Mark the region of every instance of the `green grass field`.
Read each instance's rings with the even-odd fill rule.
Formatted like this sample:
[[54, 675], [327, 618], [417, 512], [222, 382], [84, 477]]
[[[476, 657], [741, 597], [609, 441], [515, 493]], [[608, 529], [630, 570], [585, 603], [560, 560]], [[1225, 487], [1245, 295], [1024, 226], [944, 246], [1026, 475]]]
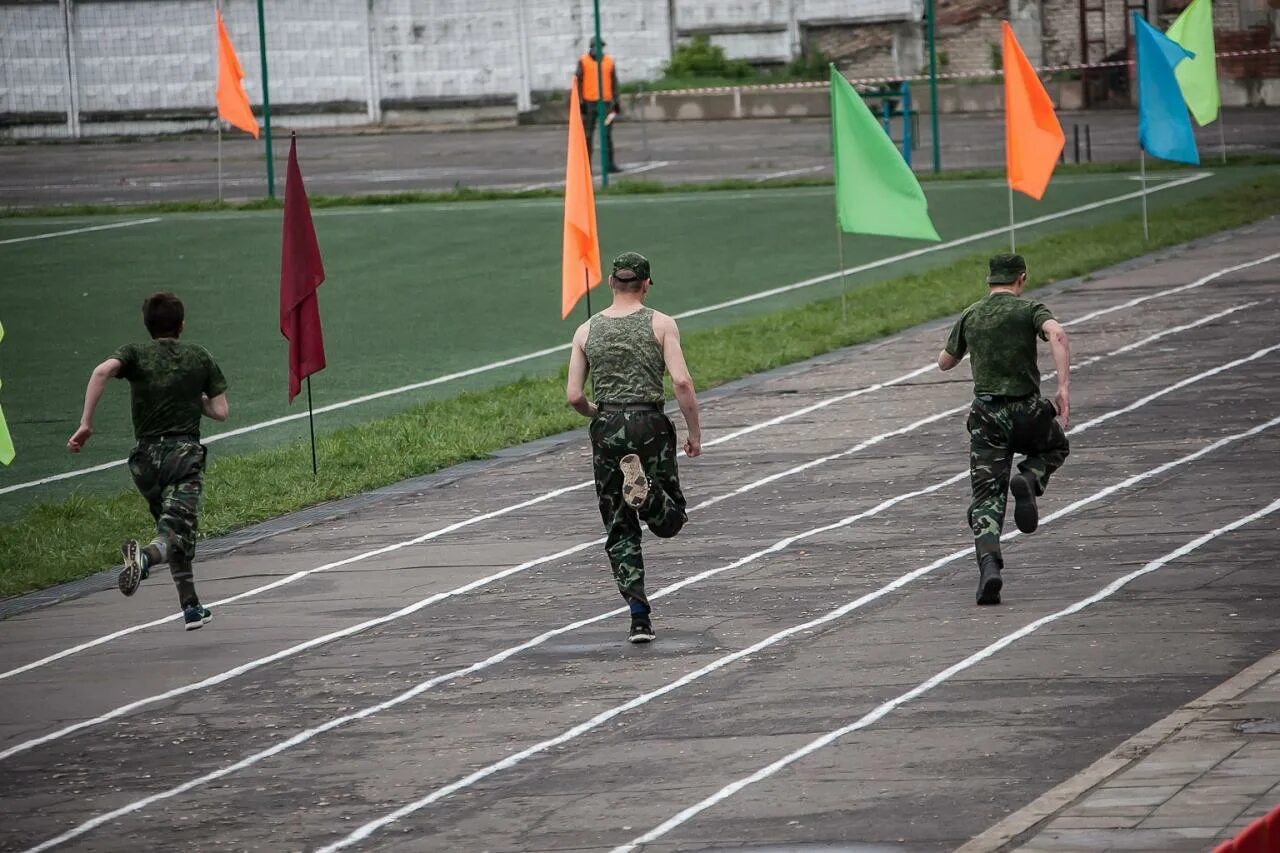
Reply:
[[[304, 400], [285, 405], [285, 344], [277, 329], [280, 215], [277, 210], [162, 215], [151, 224], [0, 245], [6, 275], [0, 283], [0, 304], [7, 335], [0, 349], [1, 398], [19, 453], [13, 466], [0, 471], [0, 488], [120, 459], [132, 444], [125, 385], [111, 388], [97, 419], [97, 435], [86, 452], [73, 458], [63, 445], [76, 423], [88, 370], [123, 342], [144, 337], [138, 309], [144, 295], [159, 288], [177, 291], [188, 304], [187, 338], [209, 347], [231, 381], [232, 421], [208, 433], [250, 425], [302, 410]], [[317, 407], [565, 343], [586, 309], [562, 323], [558, 316], [561, 201], [543, 199], [317, 210], [316, 225], [328, 275], [320, 295], [329, 367], [313, 379]], [[598, 213], [605, 257], [625, 249], [643, 250], [654, 262], [652, 305], [670, 313], [685, 312], [829, 273], [836, 267], [830, 188], [797, 188], [759, 191], [602, 197]], [[1005, 225], [1007, 204], [1003, 182], [986, 180], [928, 184], [932, 216], [945, 241]], [[325, 432], [403, 410], [414, 403], [558, 370], [564, 358], [560, 353], [435, 387], [321, 414], [316, 427]], [[1138, 183], [1118, 175], [1078, 175], [1058, 179], [1040, 204], [1018, 196], [1018, 219], [1049, 214], [1134, 191]], [[57, 499], [73, 492], [113, 493], [128, 485], [123, 468], [0, 495], [0, 519], [12, 519], [33, 500]], [[839, 293], [836, 281], [689, 318], [686, 329], [706, 328]], [[933, 267], [965, 254], [1004, 247], [1008, 238], [997, 236], [898, 262], [853, 277], [852, 287]], [[0, 219], [0, 241], [147, 217]], [[1257, 168], [1238, 168], [1150, 197], [1153, 210], [1182, 204], [1258, 175]], [[306, 434], [303, 419], [218, 442], [218, 455], [279, 446]], [[847, 266], [929, 247], [926, 243], [850, 235], [845, 240]], [[1128, 201], [1024, 230], [1020, 239], [1133, 215], [1139, 203]], [[608, 296], [597, 290], [596, 306]]]

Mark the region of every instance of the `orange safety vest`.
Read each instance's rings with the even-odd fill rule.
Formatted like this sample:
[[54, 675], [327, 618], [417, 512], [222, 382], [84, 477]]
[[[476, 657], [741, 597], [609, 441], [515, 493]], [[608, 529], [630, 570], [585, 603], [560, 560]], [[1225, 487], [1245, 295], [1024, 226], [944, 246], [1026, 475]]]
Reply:
[[[583, 73], [581, 88], [581, 98], [585, 101], [597, 101], [601, 100], [599, 93], [599, 73], [594, 56], [588, 52], [579, 57]], [[606, 54], [603, 58], [603, 74], [604, 96], [603, 100], [611, 102], [614, 98], [613, 86], [614, 68], [614, 61], [611, 55]]]

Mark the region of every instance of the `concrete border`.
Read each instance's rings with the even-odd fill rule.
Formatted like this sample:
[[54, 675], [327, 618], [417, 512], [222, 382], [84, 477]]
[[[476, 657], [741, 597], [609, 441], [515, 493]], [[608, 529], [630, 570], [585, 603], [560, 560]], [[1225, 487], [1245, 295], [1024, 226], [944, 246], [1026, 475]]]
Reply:
[[1074, 776], [1051, 789], [1029, 804], [956, 849], [954, 853], [994, 853], [1010, 849], [1018, 837], [1023, 835], [1111, 777], [1140, 761], [1171, 737], [1225, 703], [1230, 702], [1280, 671], [1279, 649], [1130, 738]]
[[[580, 428], [494, 451], [488, 458], [466, 462], [366, 492], [318, 505], [261, 522], [226, 535], [200, 541], [200, 552], [207, 556], [220, 556], [268, 538], [337, 519], [410, 494], [446, 486], [464, 477], [552, 451], [581, 437], [584, 431]], [[731, 396], [763, 383], [799, 373], [890, 344], [907, 335], [947, 327], [959, 316], [958, 312], [899, 331], [890, 336], [844, 348], [735, 380], [700, 393], [702, 403]], [[30, 611], [114, 588], [119, 565], [78, 580], [0, 600], [0, 621]], [[1079, 276], [1034, 289], [1036, 293], [1050, 296], [1102, 276], [1120, 274], [1213, 242], [1220, 242], [1254, 230], [1274, 217], [1269, 217], [1237, 228], [1212, 234], [1125, 261]]]

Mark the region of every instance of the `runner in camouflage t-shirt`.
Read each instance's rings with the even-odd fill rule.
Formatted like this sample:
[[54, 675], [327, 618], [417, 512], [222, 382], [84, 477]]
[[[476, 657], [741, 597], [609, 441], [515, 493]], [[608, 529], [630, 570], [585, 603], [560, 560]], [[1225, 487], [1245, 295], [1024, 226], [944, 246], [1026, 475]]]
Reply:
[[[1000, 604], [1003, 561], [1000, 544], [1009, 490], [1015, 496], [1015, 521], [1020, 531], [1030, 534], [1038, 525], [1037, 495], [1042, 495], [1051, 475], [1065, 461], [1070, 448], [1063, 428], [1069, 420], [1069, 344], [1066, 333], [1044, 304], [1020, 298], [1026, 283], [1026, 263], [1020, 255], [1004, 254], [991, 258], [988, 295], [967, 309], [953, 328], [937, 363], [943, 371], [956, 367], [967, 352], [971, 357], [975, 397], [967, 423], [971, 441], [971, 479], [973, 499], [967, 516], [974, 535], [980, 575], [977, 604]], [[1050, 342], [1058, 373], [1055, 402], [1040, 397], [1040, 375], [1037, 363], [1037, 337]], [[1014, 453], [1025, 454], [1017, 475], [1009, 476]]]
[[194, 585], [192, 562], [194, 558], [199, 507], [207, 452], [199, 439], [202, 415], [221, 421], [228, 417], [227, 384], [219, 367], [205, 348], [180, 341], [184, 315], [183, 305], [173, 293], [155, 293], [143, 303], [143, 317], [152, 341], [122, 346], [95, 369], [89, 381], [81, 424], [68, 442], [70, 452], [78, 452], [90, 438], [94, 413], [108, 380], [114, 377], [130, 381], [133, 423], [137, 444], [127, 461], [134, 483], [146, 500], [156, 523], [156, 537], [144, 548], [134, 539], [122, 545], [124, 565], [118, 580], [122, 593], [132, 595], [153, 566], [168, 562], [189, 631], [200, 627], [211, 619], [211, 612], [200, 604]]

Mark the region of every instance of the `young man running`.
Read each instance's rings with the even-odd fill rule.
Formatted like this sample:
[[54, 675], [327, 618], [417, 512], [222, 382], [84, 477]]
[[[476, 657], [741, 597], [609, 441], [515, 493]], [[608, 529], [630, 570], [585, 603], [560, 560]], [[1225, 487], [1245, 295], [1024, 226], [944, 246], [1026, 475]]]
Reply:
[[[618, 588], [629, 606], [631, 618], [630, 643], [646, 643], [655, 639], [644, 582], [645, 570], [641, 547], [641, 520], [660, 538], [674, 537], [687, 521], [686, 504], [678, 479], [676, 429], [664, 412], [664, 374], [669, 373], [688, 431], [683, 450], [691, 458], [701, 454], [699, 409], [692, 381], [682, 353], [677, 325], [672, 318], [643, 305], [652, 284], [649, 261], [640, 254], [626, 251], [614, 260], [609, 281], [613, 294], [613, 304], [579, 327], [574, 335], [567, 387], [567, 401], [576, 411], [589, 418], [596, 492], [607, 533], [606, 548]], [[589, 372], [596, 402], [588, 401], [583, 389]]]
[[[1003, 563], [1000, 542], [1009, 490], [1015, 497], [1015, 523], [1020, 531], [1031, 534], [1038, 526], [1037, 496], [1043, 494], [1051, 475], [1064, 463], [1070, 448], [1063, 428], [1069, 423], [1069, 385], [1070, 351], [1067, 333], [1044, 304], [1022, 298], [1027, 277], [1025, 260], [1017, 254], [999, 254], [989, 260], [988, 295], [967, 309], [953, 328], [937, 363], [944, 372], [957, 366], [967, 351], [971, 356], [975, 398], [966, 424], [970, 437], [970, 468], [973, 499], [967, 517], [974, 534], [980, 578], [977, 593], [978, 605], [999, 605]], [[1040, 375], [1037, 363], [1037, 337], [1049, 341], [1058, 373], [1055, 401], [1040, 397]], [[1009, 476], [1014, 453], [1026, 454], [1015, 476]]]
[[168, 562], [188, 630], [198, 629], [211, 620], [212, 613], [200, 604], [193, 580], [193, 559], [207, 450], [200, 442], [201, 415], [223, 422], [228, 417], [227, 384], [218, 365], [204, 347], [179, 341], [184, 325], [184, 305], [172, 292], [159, 292], [145, 299], [142, 310], [144, 324], [152, 339], [144, 344], [126, 344], [94, 369], [88, 383], [80, 426], [68, 441], [69, 452], [78, 453], [93, 434], [93, 417], [109, 378], [128, 379], [131, 388], [132, 418], [137, 443], [127, 462], [134, 482], [155, 519], [157, 536], [144, 548], [134, 539], [122, 545], [124, 566], [118, 578], [119, 588], [127, 597], [134, 594], [153, 566]]

